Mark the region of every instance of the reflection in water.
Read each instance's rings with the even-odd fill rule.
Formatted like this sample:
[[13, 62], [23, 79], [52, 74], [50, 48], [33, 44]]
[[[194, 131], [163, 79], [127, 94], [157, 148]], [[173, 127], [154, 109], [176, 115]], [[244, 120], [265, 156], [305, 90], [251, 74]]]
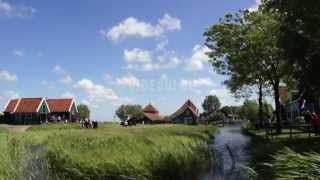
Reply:
[[231, 126], [220, 128], [219, 132], [211, 142], [209, 146], [212, 154], [212, 164], [211, 168], [207, 174], [200, 178], [202, 180], [236, 180], [240, 179], [240, 170], [241, 166], [246, 165], [247, 159], [248, 161], [248, 156], [245, 150], [246, 146], [250, 142], [250, 137], [246, 136], [242, 134], [239, 125]]

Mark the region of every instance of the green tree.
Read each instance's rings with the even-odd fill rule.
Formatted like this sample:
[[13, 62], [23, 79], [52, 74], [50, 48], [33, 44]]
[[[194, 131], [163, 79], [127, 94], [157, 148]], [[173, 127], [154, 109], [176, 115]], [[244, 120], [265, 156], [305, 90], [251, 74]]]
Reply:
[[213, 113], [211, 113], [208, 117], [207, 116], [208, 122], [220, 121], [225, 119], [225, 115], [221, 112], [215, 112]]
[[278, 46], [277, 42], [280, 31], [280, 27], [277, 15], [272, 13], [262, 11], [254, 12], [243, 11], [233, 15], [229, 14], [216, 25], [212, 26], [205, 33], [206, 38], [207, 36], [206, 44], [212, 51], [208, 53], [215, 71], [221, 74], [229, 75], [229, 88], [235, 88], [235, 90], [243, 90], [244, 87], [258, 86], [259, 92], [260, 112], [260, 116], [262, 116], [262, 87], [265, 86], [266, 88], [271, 87], [273, 91], [277, 117], [278, 133], [281, 129], [280, 122], [281, 121], [279, 93], [279, 87], [281, 80], [285, 78], [288, 74], [290, 66], [287, 65], [287, 62], [282, 59], [283, 54], [282, 50]]
[[245, 100], [242, 106], [241, 111], [241, 115], [252, 123], [256, 123], [256, 121], [258, 118], [258, 103], [256, 101], [252, 100]]
[[79, 114], [80, 118], [82, 119], [89, 118], [90, 116], [90, 110], [88, 106], [84, 104], [79, 104], [77, 107]]
[[129, 116], [133, 118], [139, 119], [143, 118], [144, 114], [143, 115], [143, 110], [141, 105], [122, 105], [116, 110], [116, 114], [121, 121], [126, 121]]
[[240, 115], [240, 111], [241, 107], [237, 106], [224, 106], [219, 110], [223, 113], [224, 113], [225, 117], [226, 116], [230, 114], [233, 114]]
[[214, 95], [210, 95], [206, 96], [202, 104], [202, 106], [205, 112], [207, 113], [211, 113], [215, 112], [220, 109], [221, 104], [218, 97]]
[[281, 23], [281, 35], [278, 42], [284, 50], [286, 59], [291, 66], [294, 67], [293, 71], [294, 77], [297, 81], [297, 89], [308, 98], [315, 100], [320, 96], [320, 73], [319, 69], [320, 65], [320, 35], [319, 31], [320, 27], [320, 0], [314, 0], [303, 1], [299, 0], [268, 0], [266, 2], [267, 10], [271, 12], [276, 12], [280, 15]]

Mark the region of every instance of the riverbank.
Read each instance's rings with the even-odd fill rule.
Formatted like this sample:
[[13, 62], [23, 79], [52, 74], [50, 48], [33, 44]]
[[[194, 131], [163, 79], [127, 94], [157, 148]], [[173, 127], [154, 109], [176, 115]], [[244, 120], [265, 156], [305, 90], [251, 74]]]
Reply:
[[[250, 165], [256, 172], [258, 176], [258, 179], [267, 180], [281, 178], [287, 179], [290, 178], [308, 178], [313, 177], [318, 178], [318, 175], [311, 174], [307, 173], [314, 170], [319, 171], [316, 166], [320, 166], [320, 155], [314, 154], [310, 157], [308, 153], [320, 153], [320, 137], [316, 136], [309, 138], [307, 134], [303, 134], [295, 135], [291, 138], [287, 135], [281, 135], [275, 136], [273, 140], [265, 138], [265, 130], [255, 130], [249, 127], [243, 127], [242, 132], [252, 137], [252, 141], [248, 144], [248, 152], [250, 156]], [[315, 164], [308, 162], [308, 160], [314, 162]], [[306, 168], [301, 166], [307, 166], [307, 170]], [[304, 172], [308, 175], [303, 175]], [[299, 172], [302, 170], [303, 172]], [[302, 159], [298, 158], [301, 157]]]
[[[37, 156], [41, 155], [46, 158], [50, 171], [62, 178], [77, 179], [194, 179], [202, 169], [206, 167], [209, 162], [209, 153], [207, 142], [212, 134], [216, 132], [216, 128], [212, 126], [157, 125], [155, 126], [138, 126], [125, 128], [115, 124], [100, 125], [97, 130], [89, 129], [81, 129], [77, 126], [69, 125], [32, 126], [28, 131], [17, 134], [1, 131], [0, 137], [1, 149], [0, 161], [3, 162], [0, 172], [0, 179], [18, 179], [22, 177], [31, 177], [33, 172], [28, 172], [27, 164], [34, 159], [32, 149], [36, 147]], [[14, 171], [16, 166], [21, 171]]]

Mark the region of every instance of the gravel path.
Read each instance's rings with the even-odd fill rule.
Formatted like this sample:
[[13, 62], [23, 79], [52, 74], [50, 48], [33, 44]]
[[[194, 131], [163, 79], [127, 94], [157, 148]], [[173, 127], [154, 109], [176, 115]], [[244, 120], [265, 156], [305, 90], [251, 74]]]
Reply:
[[18, 133], [24, 132], [29, 128], [32, 126], [24, 125], [13, 125], [1, 124], [0, 127], [1, 128], [7, 129], [9, 132]]

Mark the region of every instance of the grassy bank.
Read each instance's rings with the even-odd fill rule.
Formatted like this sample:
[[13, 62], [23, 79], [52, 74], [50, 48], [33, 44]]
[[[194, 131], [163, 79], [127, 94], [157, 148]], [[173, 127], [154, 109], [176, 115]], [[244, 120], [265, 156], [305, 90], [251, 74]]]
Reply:
[[265, 130], [255, 130], [249, 126], [243, 126], [243, 132], [252, 136], [252, 140], [248, 147], [248, 150], [251, 157], [250, 166], [258, 173], [259, 177], [258, 179], [267, 179], [265, 180], [274, 179], [315, 179], [319, 178], [320, 170], [320, 155], [317, 153], [320, 153], [320, 146], [319, 142], [320, 138], [316, 136], [309, 138], [307, 134], [303, 134], [295, 135], [290, 139], [289, 135], [280, 135], [275, 137], [275, 139], [269, 140], [265, 139]]
[[[26, 159], [21, 157], [28, 147], [39, 145], [43, 148], [43, 154], [48, 160], [51, 170], [63, 179], [67, 178], [74, 179], [180, 179], [193, 179], [201, 169], [205, 167], [208, 162], [208, 149], [206, 143], [210, 134], [215, 133], [215, 128], [211, 126], [194, 126], [172, 125], [146, 126], [139, 126], [126, 128], [113, 124], [99, 126], [98, 130], [86, 129], [81, 129], [77, 126], [63, 125], [35, 126], [26, 132], [19, 134], [10, 134], [3, 132], [3, 136], [20, 140], [18, 144], [23, 148], [18, 152], [22, 154], [14, 156], [13, 159]], [[0, 142], [11, 151], [9, 139], [2, 138]], [[13, 160], [1, 155], [0, 160], [6, 159], [9, 165]], [[2, 178], [7, 172], [0, 172]], [[20, 163], [14, 163], [20, 165]]]

